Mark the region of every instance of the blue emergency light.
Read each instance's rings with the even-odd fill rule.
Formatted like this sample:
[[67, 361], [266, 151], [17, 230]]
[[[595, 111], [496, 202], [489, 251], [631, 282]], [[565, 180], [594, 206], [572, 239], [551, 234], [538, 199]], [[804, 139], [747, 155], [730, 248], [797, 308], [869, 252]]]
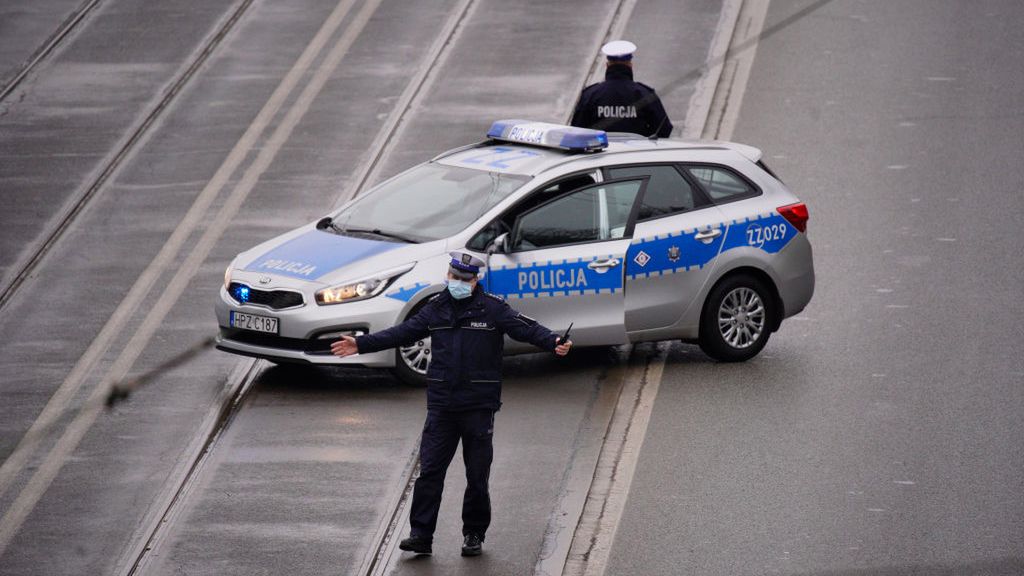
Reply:
[[608, 146], [608, 139], [605, 131], [517, 119], [494, 121], [486, 136], [492, 139], [579, 152], [589, 152], [602, 150]]
[[235, 299], [241, 303], [247, 303], [250, 298], [250, 287], [240, 284], [234, 287], [234, 294]]

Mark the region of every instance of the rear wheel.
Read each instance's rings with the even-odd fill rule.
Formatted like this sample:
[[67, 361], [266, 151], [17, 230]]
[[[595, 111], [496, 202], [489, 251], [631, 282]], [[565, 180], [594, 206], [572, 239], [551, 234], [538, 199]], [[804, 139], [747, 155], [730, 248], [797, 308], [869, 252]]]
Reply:
[[712, 289], [705, 304], [701, 319], [699, 345], [704, 352], [714, 359], [725, 362], [745, 361], [757, 355], [766, 344], [770, 336], [774, 307], [770, 291], [763, 281], [751, 275], [741, 274], [724, 279]]

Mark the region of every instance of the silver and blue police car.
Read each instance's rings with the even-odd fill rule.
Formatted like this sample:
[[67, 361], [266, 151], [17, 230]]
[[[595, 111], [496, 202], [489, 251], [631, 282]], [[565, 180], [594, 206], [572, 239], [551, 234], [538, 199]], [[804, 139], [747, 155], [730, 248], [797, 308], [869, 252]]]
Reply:
[[[220, 327], [217, 345], [220, 350], [276, 361], [389, 367], [408, 383], [423, 383], [430, 358], [429, 338], [400, 349], [339, 359], [328, 348], [341, 334], [356, 335], [387, 328], [406, 319], [443, 287], [451, 250], [469, 251], [487, 262], [481, 285], [556, 331], [573, 324], [572, 339], [579, 347], [674, 339], [698, 343], [709, 356], [721, 361], [743, 361], [757, 355], [784, 319], [801, 312], [812, 297], [814, 282], [812, 251], [806, 232], [808, 209], [765, 167], [758, 149], [738, 143], [657, 139], [521, 120], [504, 120], [493, 123], [485, 141], [443, 153], [380, 184], [325, 217], [241, 253], [229, 264], [215, 309]], [[508, 340], [507, 352], [529, 351], [526, 345]]]

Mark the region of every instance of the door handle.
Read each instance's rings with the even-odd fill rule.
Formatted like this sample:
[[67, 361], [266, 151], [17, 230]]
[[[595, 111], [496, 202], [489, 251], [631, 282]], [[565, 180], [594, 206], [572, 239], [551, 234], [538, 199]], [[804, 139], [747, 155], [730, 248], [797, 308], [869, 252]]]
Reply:
[[713, 229], [701, 232], [695, 235], [695, 239], [703, 242], [707, 244], [722, 234], [722, 229], [720, 228]]
[[621, 261], [615, 257], [610, 259], [602, 259], [593, 261], [588, 264], [588, 268], [592, 270], [598, 270], [602, 272], [607, 270], [609, 268], [619, 265]]

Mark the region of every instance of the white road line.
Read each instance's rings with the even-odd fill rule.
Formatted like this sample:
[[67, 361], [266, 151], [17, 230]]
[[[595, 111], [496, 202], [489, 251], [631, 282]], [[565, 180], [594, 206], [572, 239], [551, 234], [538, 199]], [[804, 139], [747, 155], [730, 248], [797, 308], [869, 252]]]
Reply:
[[690, 100], [682, 135], [686, 139], [699, 139], [707, 122], [713, 98], [723, 71], [729, 48], [731, 46], [743, 0], [725, 0], [704, 67], [704, 72], [696, 84], [694, 92]]
[[709, 107], [709, 114], [701, 134], [702, 138], [708, 139], [729, 140], [738, 119], [744, 95], [758, 47], [758, 38], [762, 32], [770, 0], [747, 0], [742, 2], [729, 49], [714, 96]]
[[436, 78], [435, 70], [442, 69], [461, 31], [460, 26], [470, 18], [477, 4], [472, 0], [463, 0], [454, 10], [429, 51], [420, 68], [402, 93], [382, 127], [368, 149], [367, 157], [360, 161], [362, 168], [356, 177], [352, 179], [335, 201], [332, 210], [339, 207], [359, 194], [367, 184], [375, 181], [387, 155], [400, 138], [400, 133], [406, 113], [417, 107], [421, 95], [426, 94]]
[[[609, 436], [609, 428], [627, 382], [636, 378], [634, 369], [627, 368], [625, 358], [620, 358], [619, 362], [609, 370], [598, 386], [596, 397], [591, 400], [574, 440], [569, 466], [564, 473], [558, 502], [550, 514], [543, 544], [533, 571], [535, 576], [556, 576], [563, 573], [577, 528], [587, 502], [597, 466], [606, 440]], [[623, 352], [631, 351], [627, 346]]]
[[70, 404], [89, 372], [108, 349], [113, 339], [122, 333], [131, 316], [138, 308], [160, 275], [171, 268], [182, 246], [207, 214], [210, 206], [232, 175], [256, 143], [323, 47], [334, 33], [355, 1], [344, 0], [337, 7], [276, 89], [212, 178], [197, 197], [192, 206], [152, 262], [143, 272], [44, 408], [19, 444], [0, 468], [0, 497], [4, 494], [27, 461], [33, 447], [26, 439], [35, 439], [53, 425]]
[[577, 527], [562, 574], [570, 576], [600, 576], [605, 572], [610, 551], [618, 529], [628, 496], [662, 377], [671, 341], [657, 344], [655, 355], [632, 367], [621, 392], [597, 465], [582, 516]]
[[[627, 501], [671, 343], [663, 342], [658, 345], [658, 353], [643, 366], [633, 368], [624, 385], [602, 449], [584, 507], [575, 531], [562, 574], [569, 576], [602, 576], [606, 570], [608, 559]], [[734, 129], [756, 51], [758, 37], [762, 31], [769, 2], [765, 0], [727, 0], [723, 5], [718, 29], [710, 47], [704, 74], [691, 99], [684, 128], [684, 137], [729, 139]], [[550, 574], [554, 565], [545, 566], [543, 572], [539, 562], [537, 573]]]
[[[621, 37], [638, 0], [622, 0], [618, 8], [610, 12], [598, 30], [605, 30], [604, 34], [597, 45], [601, 46], [612, 39]], [[564, 116], [566, 124], [570, 121], [578, 97], [586, 86], [594, 82], [603, 80], [603, 66], [605, 58], [598, 49], [590, 66], [585, 70], [584, 74], [576, 83], [574, 92], [577, 96], [573, 99], [567, 115]]]
[[[89, 401], [106, 396], [108, 384], [123, 379], [222, 234], [261, 175], [265, 171], [379, 5], [381, 0], [366, 2], [311, 79], [245, 173], [185, 261], [152, 307], [132, 338], [91, 395]], [[158, 274], [166, 269], [188, 234], [177, 234], [184, 227], [190, 234], [212, 200], [247, 153], [263, 130], [354, 4], [354, 0], [346, 0], [339, 5], [275, 92], [257, 118], [262, 124], [256, 131], [254, 122], [216, 174], [217, 188], [212, 188], [214, 181], [202, 193], [212, 190], [206, 203], [190, 225], [185, 224], [200, 202], [195, 204], [153, 264], [145, 271], [104, 329], [111, 327], [117, 317], [126, 320], [139, 304]], [[1, 554], [97, 417], [99, 410], [84, 410], [78, 414], [0, 521], [0, 550]], [[87, 353], [97, 349], [97, 356], [106, 350], [110, 339], [118, 331], [112, 330], [104, 343], [97, 345], [98, 337]], [[153, 276], [132, 305], [125, 305], [147, 275]], [[80, 376], [68, 386], [67, 401], [82, 383]], [[63, 406], [54, 406], [54, 418], [63, 411]], [[166, 252], [168, 259], [155, 266]], [[79, 361], [90, 369], [94, 360], [87, 363]], [[13, 477], [20, 467], [9, 472]]]

